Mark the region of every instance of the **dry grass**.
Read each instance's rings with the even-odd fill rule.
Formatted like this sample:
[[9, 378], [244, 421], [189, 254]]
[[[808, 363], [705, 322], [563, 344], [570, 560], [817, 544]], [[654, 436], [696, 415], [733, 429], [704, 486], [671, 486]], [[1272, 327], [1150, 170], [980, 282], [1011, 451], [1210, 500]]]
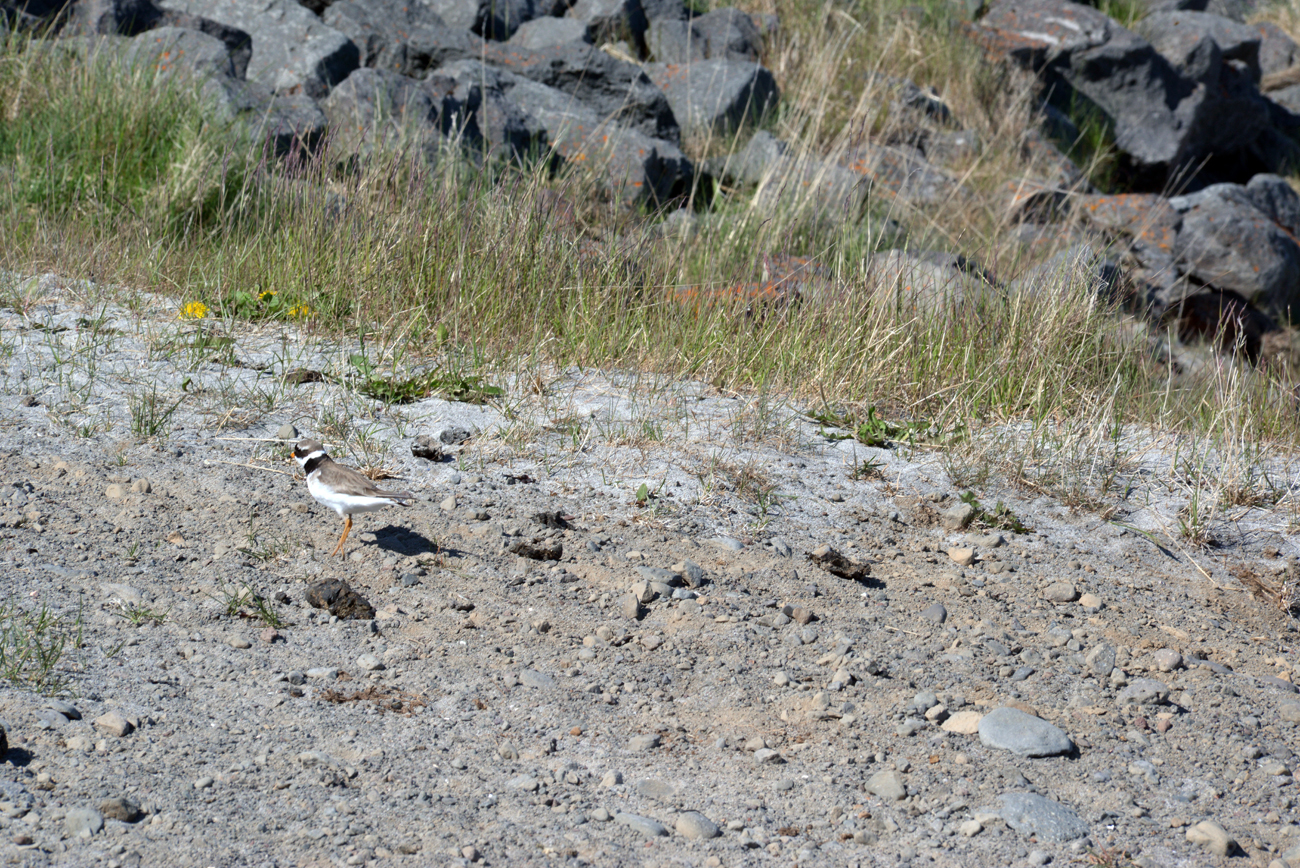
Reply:
[[[365, 337], [377, 365], [389, 371], [416, 362], [498, 381], [540, 365], [622, 368], [697, 379], [754, 398], [740, 422], [754, 441], [785, 437], [768, 408], [829, 400], [849, 413], [874, 407], [894, 420], [925, 420], [958, 448], [996, 425], [1029, 432], [996, 469], [1085, 505], [1112, 488], [1121, 463], [1106, 432], [1134, 423], [1185, 436], [1252, 469], [1273, 448], [1293, 449], [1299, 429], [1292, 368], [1285, 360], [1256, 369], [1219, 357], [1188, 374], [1169, 366], [1162, 340], [1065, 274], [1061, 286], [1017, 296], [991, 292], [919, 305], [900, 304], [900, 285], [871, 268], [871, 256], [885, 240], [962, 251], [1006, 277], [1025, 267], [1029, 255], [1007, 239], [1006, 184], [1034, 175], [1020, 152], [1032, 105], [1028, 80], [979, 58], [947, 4], [933, 3], [917, 15], [891, 2], [847, 10], [792, 0], [753, 10], [778, 12], [784, 23], [767, 56], [786, 93], [773, 128], [806, 155], [833, 156], [865, 138], [887, 143], [911, 133], [917, 118], [889, 110], [884, 75], [910, 78], [939, 92], [960, 124], [978, 132], [983, 150], [952, 168], [969, 193], [912, 209], [872, 196], [862, 223], [819, 220], [810, 206], [763, 212], [746, 190], [715, 199], [692, 234], [664, 238], [658, 213], [624, 207], [604, 193], [594, 175], [491, 162], [481, 169], [448, 153], [435, 169], [398, 143], [351, 168], [329, 149], [315, 162], [273, 162], [244, 141], [204, 126], [191, 94], [83, 60], [51, 62], [49, 51], [13, 40], [0, 51], [0, 105], [24, 108], [0, 138], [0, 154], [12, 168], [0, 176], [0, 265], [25, 273], [48, 271], [166, 293], [207, 305], [211, 316], [291, 319], [297, 329]], [[746, 299], [699, 306], [679, 304], [670, 290], [685, 283], [719, 287], [759, 278], [770, 252], [814, 256], [831, 274], [828, 297], [755, 315]], [[148, 116], [157, 140], [146, 143], [111, 120]], [[624, 431], [629, 442], [658, 441], [661, 431]], [[37, 184], [80, 172], [86, 184]], [[509, 438], [522, 444], [534, 435], [521, 429]], [[52, 157], [57, 173], [36, 170]], [[63, 129], [71, 138], [51, 151]]]

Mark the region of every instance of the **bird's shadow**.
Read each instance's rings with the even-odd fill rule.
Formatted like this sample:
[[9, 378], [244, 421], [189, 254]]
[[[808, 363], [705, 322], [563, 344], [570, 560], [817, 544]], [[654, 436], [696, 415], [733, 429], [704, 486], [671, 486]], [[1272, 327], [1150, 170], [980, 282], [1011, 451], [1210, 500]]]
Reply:
[[436, 554], [440, 553], [453, 557], [458, 557], [461, 553], [455, 549], [429, 539], [422, 534], [407, 527], [391, 524], [373, 531], [376, 545], [386, 551], [405, 556], [415, 556], [426, 553]]

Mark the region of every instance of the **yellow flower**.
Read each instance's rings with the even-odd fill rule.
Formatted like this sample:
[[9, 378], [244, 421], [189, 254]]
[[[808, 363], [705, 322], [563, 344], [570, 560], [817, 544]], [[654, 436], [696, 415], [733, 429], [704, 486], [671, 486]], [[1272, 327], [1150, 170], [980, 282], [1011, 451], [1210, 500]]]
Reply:
[[193, 301], [187, 303], [182, 307], [179, 318], [184, 319], [200, 319], [206, 316], [208, 309], [206, 305], [199, 301]]
[[259, 301], [267, 301], [274, 298], [276, 294], [276, 291], [270, 290], [260, 292], [258, 297]]
[[300, 305], [290, 309], [287, 314], [291, 317], [308, 317], [312, 314], [308, 305]]

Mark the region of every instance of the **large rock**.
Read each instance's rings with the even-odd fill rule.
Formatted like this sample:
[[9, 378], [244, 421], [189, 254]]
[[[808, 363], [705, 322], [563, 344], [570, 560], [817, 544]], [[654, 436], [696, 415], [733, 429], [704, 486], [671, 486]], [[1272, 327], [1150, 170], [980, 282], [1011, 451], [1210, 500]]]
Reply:
[[537, 50], [531, 50], [488, 42], [484, 49], [479, 59], [562, 92], [569, 101], [645, 136], [665, 140], [675, 144], [679, 141], [680, 129], [668, 100], [639, 67], [585, 44], [572, 44]]
[[256, 139], [262, 141], [268, 154], [280, 157], [303, 151], [315, 151], [323, 141], [328, 124], [327, 118], [315, 100], [303, 94], [275, 94], [258, 82], [237, 80], [224, 76], [213, 76], [204, 82], [200, 95], [208, 115], [216, 121], [242, 125]]
[[1221, 16], [1195, 11], [1168, 11], [1155, 13], [1140, 21], [1134, 28], [1144, 37], [1182, 73], [1196, 81], [1214, 82], [1218, 80], [1221, 65], [1225, 62], [1236, 62], [1242, 64], [1252, 80], [1257, 83], [1261, 75], [1259, 57], [1261, 37], [1256, 29]]
[[534, 19], [521, 25], [508, 42], [512, 45], [534, 50], [574, 43], [592, 43], [590, 32], [587, 24], [575, 19], [548, 16]]
[[1273, 22], [1261, 22], [1250, 25], [1260, 39], [1259, 64], [1261, 75], [1265, 76], [1282, 72], [1300, 63], [1300, 46], [1284, 31]]
[[1000, 707], [983, 716], [978, 727], [981, 743], [987, 746], [1002, 749], [1023, 757], [1043, 757], [1069, 753], [1074, 750], [1074, 744], [1066, 733], [1051, 723], [1013, 707]]
[[471, 142], [477, 142], [503, 155], [525, 158], [543, 153], [547, 148], [546, 126], [523, 107], [507, 97], [505, 91], [524, 81], [513, 74], [486, 68], [480, 63], [464, 59], [441, 67], [428, 77], [430, 89], [440, 97], [444, 127], [454, 111], [456, 119], [455, 130]]
[[496, 40], [505, 40], [510, 38], [521, 24], [541, 14], [533, 0], [424, 0], [428, 7], [438, 15], [451, 28], [470, 31], [485, 38]]
[[1070, 808], [1060, 803], [1036, 794], [1023, 792], [1012, 792], [997, 796], [1002, 804], [1000, 815], [1010, 828], [1028, 837], [1032, 836], [1047, 842], [1064, 842], [1078, 839], [1088, 835], [1089, 826]]
[[598, 45], [610, 42], [616, 42], [630, 37], [638, 50], [643, 47], [648, 20], [641, 0], [577, 0], [567, 12], [568, 17], [582, 24], [590, 34], [592, 41]]
[[1295, 222], [1300, 216], [1300, 198], [1280, 179], [1255, 178], [1250, 186], [1218, 184], [1194, 194], [1171, 198], [1168, 203], [1181, 215], [1177, 252], [1179, 270], [1197, 283], [1236, 292], [1253, 305], [1276, 316], [1285, 316], [1289, 309], [1300, 307], [1300, 246], [1296, 243]]
[[654, 60], [665, 63], [682, 63], [710, 59], [719, 59], [757, 62], [762, 48], [762, 37], [752, 18], [739, 10], [727, 6], [690, 20], [675, 18], [659, 18], [651, 21], [646, 34], [647, 48]]
[[325, 96], [332, 86], [344, 80], [359, 64], [360, 56], [357, 46], [340, 32], [327, 26], [314, 14], [293, 0], [157, 0], [159, 8], [169, 12], [206, 18], [253, 35], [252, 52], [246, 75], [277, 93], [301, 93], [314, 98]]
[[779, 92], [774, 78], [768, 70], [757, 64], [715, 59], [685, 64], [647, 64], [644, 69], [653, 83], [663, 91], [679, 124], [685, 133], [700, 135], [724, 135], [737, 129], [747, 122], [757, 121], [776, 107]]
[[574, 164], [586, 166], [601, 174], [614, 195], [626, 201], [661, 204], [685, 194], [692, 183], [694, 168], [673, 142], [648, 136], [636, 130], [619, 126], [605, 116], [579, 104], [567, 93], [521, 76], [503, 75], [501, 80], [506, 98], [527, 117], [531, 128], [544, 131], [547, 142], [557, 155]]
[[442, 64], [447, 57], [437, 49], [445, 43], [463, 46], [464, 50], [473, 50], [474, 42], [468, 34], [457, 30], [450, 31], [438, 15], [422, 3], [399, 0], [338, 0], [324, 12], [324, 23], [346, 36], [359, 48], [362, 66], [387, 70], [409, 76], [416, 76], [428, 69]]
[[1009, 57], [1040, 74], [1061, 98], [1074, 90], [1095, 104], [1113, 122], [1117, 147], [1127, 155], [1140, 176], [1155, 184], [1199, 165], [1203, 160], [1249, 147], [1259, 137], [1264, 120], [1232, 64], [1222, 61], [1222, 50], [1210, 39], [1205, 39], [1190, 62], [1203, 78], [1195, 79], [1182, 75], [1152, 44], [1091, 7], [1065, 0], [998, 0], [972, 32], [989, 50]]
[[[196, 31], [218, 39], [225, 45], [230, 57], [229, 74], [236, 78], [244, 78], [252, 50], [251, 38], [247, 32], [198, 15], [159, 8], [153, 0], [80, 0], [72, 6], [63, 34], [78, 34], [117, 35], [134, 37], [153, 29], [168, 27]], [[177, 61], [185, 65], [185, 58], [177, 57]]]
[[202, 77], [221, 75], [236, 79], [242, 78], [225, 43], [208, 34], [182, 28], [166, 26], [144, 32], [133, 38], [124, 53], [124, 59], [136, 71], [148, 71], [161, 80], [177, 74]]
[[336, 146], [348, 151], [360, 151], [375, 143], [396, 141], [404, 137], [416, 139], [444, 132], [442, 106], [435, 104], [433, 93], [427, 84], [386, 69], [361, 68], [355, 71], [322, 101], [321, 106], [334, 131]]

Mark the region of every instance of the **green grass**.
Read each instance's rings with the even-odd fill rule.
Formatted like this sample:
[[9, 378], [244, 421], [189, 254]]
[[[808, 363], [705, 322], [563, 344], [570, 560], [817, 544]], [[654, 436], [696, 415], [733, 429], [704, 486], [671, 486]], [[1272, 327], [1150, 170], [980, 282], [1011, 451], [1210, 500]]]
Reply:
[[82, 619], [80, 609], [74, 618], [56, 614], [44, 602], [37, 608], [25, 609], [16, 601], [0, 602], [0, 679], [14, 686], [53, 696], [71, 692], [69, 673], [62, 664], [66, 650], [82, 646]]

